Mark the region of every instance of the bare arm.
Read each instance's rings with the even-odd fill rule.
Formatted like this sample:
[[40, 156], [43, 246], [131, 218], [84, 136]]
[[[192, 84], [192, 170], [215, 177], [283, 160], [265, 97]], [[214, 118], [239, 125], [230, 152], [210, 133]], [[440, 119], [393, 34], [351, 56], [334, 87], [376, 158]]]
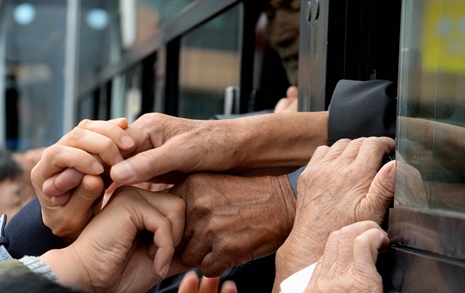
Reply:
[[134, 140], [135, 146], [131, 151], [125, 154], [126, 160], [113, 166], [111, 170], [111, 176], [116, 183], [129, 184], [152, 180], [158, 182], [173, 182], [180, 178], [171, 176], [175, 173], [190, 173], [196, 171], [226, 171], [230, 170], [243, 171], [254, 169], [280, 169], [284, 172], [306, 164], [318, 146], [326, 144], [328, 112], [306, 113], [288, 113], [270, 114], [227, 120], [193, 120], [174, 117], [156, 113], [144, 115], [127, 128], [127, 132]]

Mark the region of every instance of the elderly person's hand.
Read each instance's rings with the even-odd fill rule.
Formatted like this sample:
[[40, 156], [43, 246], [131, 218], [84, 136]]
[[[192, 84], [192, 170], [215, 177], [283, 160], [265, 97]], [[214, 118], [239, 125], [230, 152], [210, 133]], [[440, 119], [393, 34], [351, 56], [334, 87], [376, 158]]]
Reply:
[[313, 112], [309, 113], [286, 113], [261, 115], [225, 120], [196, 120], [179, 118], [157, 113], [146, 114], [142, 116], [129, 126], [126, 130], [136, 145], [128, 152], [124, 153], [126, 160], [117, 164], [111, 168], [111, 176], [114, 181], [120, 184], [133, 184], [142, 182], [167, 183], [176, 183], [187, 174], [196, 171], [226, 171], [233, 170], [237, 172], [246, 171], [253, 169], [265, 170], [269, 175], [278, 173], [284, 174], [306, 164], [317, 147], [326, 143], [327, 139], [327, 112]]
[[297, 205], [293, 229], [285, 242], [278, 251], [276, 259], [277, 273], [274, 291], [278, 290], [279, 283], [293, 273], [316, 261], [321, 256], [329, 234], [343, 227], [356, 222], [366, 220], [372, 220], [379, 224], [383, 221], [385, 213], [394, 196], [394, 162], [388, 163], [379, 170], [383, 156], [394, 151], [394, 140], [386, 137], [372, 137], [353, 140], [344, 139], [337, 142], [331, 147], [319, 147], [299, 179]]
[[363, 221], [347, 226], [338, 231], [332, 233], [329, 238], [326, 245], [323, 256], [319, 259], [309, 284], [304, 292], [311, 293], [333, 293], [346, 292], [369, 293], [382, 293], [383, 289], [382, 280], [375, 266], [379, 252], [389, 244], [389, 240], [386, 233], [375, 223], [371, 221]]
[[296, 199], [286, 175], [278, 176], [243, 177], [219, 174], [203, 173], [195, 173], [173, 188], [168, 192], [181, 196], [187, 204], [186, 215], [186, 226], [184, 234], [184, 244], [180, 252], [183, 263], [190, 267], [200, 266], [203, 274], [210, 277], [219, 275], [230, 268], [273, 253], [281, 246], [291, 231], [295, 212], [295, 203]]

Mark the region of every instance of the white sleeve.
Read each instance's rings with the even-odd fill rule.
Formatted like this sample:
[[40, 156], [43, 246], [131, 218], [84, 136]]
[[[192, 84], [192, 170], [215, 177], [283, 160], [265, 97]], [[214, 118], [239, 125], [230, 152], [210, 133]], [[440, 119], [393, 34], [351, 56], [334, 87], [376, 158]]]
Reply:
[[312, 276], [316, 263], [315, 263], [295, 273], [289, 277], [284, 280], [280, 285], [281, 293], [303, 293], [305, 290]]

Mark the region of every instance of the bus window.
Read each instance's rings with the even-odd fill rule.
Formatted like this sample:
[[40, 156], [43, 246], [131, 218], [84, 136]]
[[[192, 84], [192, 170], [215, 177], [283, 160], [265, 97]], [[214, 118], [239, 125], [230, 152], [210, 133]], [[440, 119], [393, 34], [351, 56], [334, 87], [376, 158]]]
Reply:
[[2, 122], [2, 127], [7, 127], [8, 131], [2, 130], [2, 134], [6, 133], [5, 145], [8, 149], [22, 151], [47, 145], [57, 140], [63, 134], [63, 105], [64, 87], [65, 45], [67, 33], [67, 9], [66, 2], [46, 0], [29, 4], [16, 1], [2, 1], [0, 15], [1, 19], [0, 40], [0, 72], [2, 80], [0, 86], [2, 106], [7, 105], [6, 118], [7, 123]]
[[79, 24], [79, 34], [78, 43], [79, 49], [78, 84], [82, 84], [96, 79], [98, 72], [104, 66], [110, 63], [111, 60], [118, 60], [121, 50], [118, 22], [116, 17], [117, 13], [117, 6], [113, 5], [107, 1], [102, 0], [98, 1], [86, 0], [82, 0], [79, 12], [80, 19]]
[[111, 117], [115, 118], [118, 117], [126, 117], [130, 123], [137, 119], [141, 113], [142, 101], [142, 66], [140, 64], [134, 68], [121, 75], [116, 76], [113, 80], [112, 85]]
[[77, 105], [77, 119], [80, 121], [84, 119], [92, 119], [93, 117], [97, 117], [98, 103], [97, 93], [91, 93], [83, 96], [79, 97]]
[[130, 0], [128, 1], [120, 1], [120, 10], [119, 14], [121, 15], [120, 21], [122, 40], [122, 48], [126, 49], [129, 48], [133, 45], [142, 43], [154, 34], [158, 33], [162, 25], [169, 21], [175, 15], [194, 1], [192, 0]]
[[397, 148], [399, 158], [397, 182], [399, 188], [395, 198], [399, 206], [464, 212], [465, 208], [465, 153], [464, 149], [465, 123], [465, 2], [444, 0], [440, 1], [404, 1], [404, 8], [401, 53], [401, 75], [399, 89], [399, 104], [400, 116], [398, 121]]
[[242, 10], [242, 6], [238, 5], [196, 29], [190, 32], [181, 38], [179, 81], [178, 115], [182, 117], [207, 119], [216, 114], [223, 113], [224, 105], [224, 97], [226, 88], [230, 86], [239, 86], [240, 66], [240, 48], [241, 32], [240, 27]]

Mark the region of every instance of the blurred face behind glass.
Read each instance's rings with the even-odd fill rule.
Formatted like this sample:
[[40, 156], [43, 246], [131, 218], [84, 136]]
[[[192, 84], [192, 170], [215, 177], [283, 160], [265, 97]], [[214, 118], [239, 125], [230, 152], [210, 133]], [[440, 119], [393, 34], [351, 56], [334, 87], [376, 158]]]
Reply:
[[267, 33], [271, 47], [276, 51], [281, 59], [281, 62], [286, 72], [288, 78], [291, 85], [297, 85], [298, 68], [300, 21], [300, 0], [270, 0], [266, 12], [268, 20], [267, 29]]

